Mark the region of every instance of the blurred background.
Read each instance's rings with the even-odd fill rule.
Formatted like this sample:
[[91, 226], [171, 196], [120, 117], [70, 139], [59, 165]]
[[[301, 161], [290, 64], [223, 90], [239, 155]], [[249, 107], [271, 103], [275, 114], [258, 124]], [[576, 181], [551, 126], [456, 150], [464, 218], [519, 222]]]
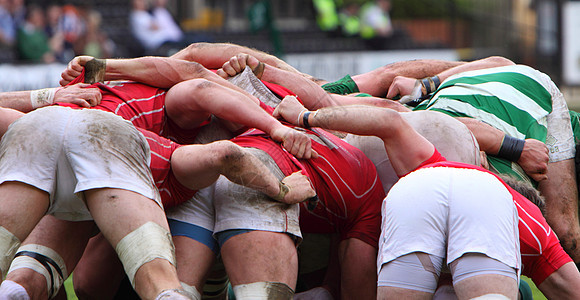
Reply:
[[563, 91], [571, 107], [580, 108], [580, 1], [550, 0], [261, 0], [60, 0], [0, 0], [0, 91], [38, 88], [56, 85], [64, 64], [74, 56], [85, 54], [103, 58], [151, 55], [169, 55], [193, 42], [230, 42], [252, 47], [277, 55], [302, 71], [327, 80], [337, 79], [346, 74], [358, 74], [395, 61], [423, 58], [458, 60], [471, 60], [493, 55], [504, 56], [516, 62], [532, 66], [550, 75]]

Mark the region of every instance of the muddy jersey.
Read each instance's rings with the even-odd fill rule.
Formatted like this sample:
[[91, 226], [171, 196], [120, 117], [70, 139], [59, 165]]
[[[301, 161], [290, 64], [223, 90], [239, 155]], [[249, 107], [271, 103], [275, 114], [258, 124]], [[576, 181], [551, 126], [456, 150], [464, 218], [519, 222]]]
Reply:
[[[148, 130], [157, 134], [171, 139], [182, 144], [192, 144], [202, 126], [208, 124], [210, 121], [201, 124], [199, 128], [184, 130], [167, 117], [165, 110], [165, 98], [167, 93], [167, 89], [159, 88], [140, 83], [129, 81], [112, 81], [105, 83], [96, 83], [91, 86], [97, 88], [101, 91], [102, 97], [101, 103], [93, 108], [111, 112], [133, 123], [136, 127]], [[74, 81], [68, 85], [79, 83], [84, 81], [84, 70]]]
[[306, 233], [331, 233], [338, 232], [342, 239], [357, 238], [377, 248], [381, 218], [380, 213], [381, 203], [385, 196], [382, 186], [373, 164], [360, 150], [329, 134], [321, 131], [318, 133], [308, 132], [312, 134], [324, 135], [328, 143], [333, 143], [331, 147], [323, 143], [312, 140], [312, 147], [320, 157], [311, 159], [297, 159], [262, 132], [254, 129], [231, 140], [240, 146], [256, 148], [264, 151], [272, 157], [286, 176], [301, 169], [309, 178], [320, 199], [314, 208], [310, 207], [307, 202], [301, 204], [300, 221], [301, 230]]

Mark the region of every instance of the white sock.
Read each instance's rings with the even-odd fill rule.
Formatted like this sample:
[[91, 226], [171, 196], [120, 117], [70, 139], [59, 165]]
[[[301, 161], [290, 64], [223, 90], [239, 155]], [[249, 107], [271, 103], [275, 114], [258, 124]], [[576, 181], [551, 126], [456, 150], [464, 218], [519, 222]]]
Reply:
[[30, 300], [30, 298], [23, 286], [13, 281], [9, 280], [4, 280], [0, 286], [0, 300]]

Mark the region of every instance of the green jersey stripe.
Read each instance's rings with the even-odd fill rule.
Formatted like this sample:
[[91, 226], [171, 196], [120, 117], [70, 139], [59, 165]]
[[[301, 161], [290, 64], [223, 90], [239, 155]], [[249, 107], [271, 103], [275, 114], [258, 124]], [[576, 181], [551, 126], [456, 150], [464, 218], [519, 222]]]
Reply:
[[458, 78], [450, 81], [446, 81], [437, 92], [450, 93], [445, 91], [450, 88], [464, 87], [475, 90], [480, 89], [484, 92], [497, 95], [503, 99], [508, 100], [512, 98], [500, 96], [503, 93], [507, 93], [517, 97], [525, 98], [545, 110], [551, 113], [551, 101], [546, 101], [546, 99], [551, 99], [551, 95], [542, 85], [531, 79], [521, 74], [513, 73], [497, 73], [499, 74], [480, 75], [482, 76], [467, 78]]
[[509, 85], [498, 82], [490, 82], [488, 83], [484, 83], [472, 85], [457, 85], [446, 88], [437, 92], [432, 98], [435, 102], [437, 97], [453, 98], [457, 95], [480, 96], [495, 96], [498, 102], [506, 102], [520, 110], [527, 111], [533, 118], [538, 119], [548, 115], [551, 111], [551, 98], [545, 98], [550, 100], [535, 98], [531, 98], [527, 95], [521, 93], [516, 89]]

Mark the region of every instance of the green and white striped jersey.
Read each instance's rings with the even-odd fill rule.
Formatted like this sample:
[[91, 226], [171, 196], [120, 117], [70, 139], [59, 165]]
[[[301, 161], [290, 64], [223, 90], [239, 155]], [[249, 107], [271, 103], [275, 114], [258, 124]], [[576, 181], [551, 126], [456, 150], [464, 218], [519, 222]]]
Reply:
[[[545, 80], [541, 79], [542, 73], [532, 68], [521, 65], [509, 66], [470, 71], [453, 75], [443, 82], [430, 99], [424, 101], [414, 109], [417, 110], [436, 110], [455, 117], [471, 117], [486, 123], [504, 132], [508, 135], [522, 139], [531, 138], [546, 142], [547, 132], [547, 117], [552, 111], [552, 96]], [[523, 179], [528, 179], [524, 172], [517, 164], [494, 157], [489, 157], [490, 163], [501, 173], [509, 173]]]

